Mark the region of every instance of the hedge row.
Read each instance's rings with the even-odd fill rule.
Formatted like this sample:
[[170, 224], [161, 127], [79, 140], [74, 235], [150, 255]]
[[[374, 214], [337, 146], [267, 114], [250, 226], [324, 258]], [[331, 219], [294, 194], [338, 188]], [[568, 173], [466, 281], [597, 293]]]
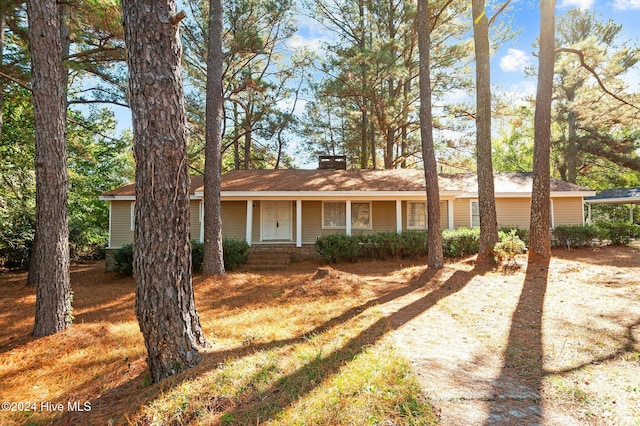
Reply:
[[[353, 262], [360, 258], [385, 259], [395, 259], [414, 258], [427, 255], [427, 241], [426, 232], [416, 231], [411, 231], [402, 233], [386, 232], [369, 235], [358, 235], [350, 236], [333, 234], [321, 237], [317, 240], [315, 245], [316, 251], [330, 263]], [[579, 247], [609, 241], [613, 244], [627, 244], [631, 239], [640, 238], [640, 225], [625, 223], [599, 223], [595, 225], [577, 225], [557, 226], [552, 232], [552, 240], [554, 247], [564, 246]], [[443, 230], [442, 235], [443, 254], [445, 258], [460, 257], [476, 254], [479, 249], [479, 228], [460, 228], [455, 230]], [[529, 240], [529, 230], [513, 227], [503, 227], [499, 229], [500, 240], [521, 241], [528, 246]]]
[[[223, 255], [224, 265], [226, 270], [232, 270], [236, 268], [247, 261], [249, 253], [249, 246], [245, 241], [226, 238], [223, 241]], [[124, 275], [133, 275], [133, 248], [132, 244], [128, 244], [119, 249], [114, 256], [114, 269]], [[192, 242], [192, 263], [194, 271], [200, 272], [202, 268], [203, 256], [203, 243]]]
[[[315, 245], [316, 251], [330, 263], [353, 262], [359, 258], [386, 259], [397, 259], [414, 258], [427, 255], [427, 239], [426, 232], [418, 231], [411, 231], [401, 233], [387, 232], [365, 235], [358, 235], [350, 236], [334, 234], [321, 237], [317, 240]], [[479, 245], [479, 229], [461, 228], [453, 231], [445, 230], [442, 234], [443, 253], [445, 257], [458, 257], [477, 253]]]
[[640, 225], [627, 223], [600, 222], [594, 225], [569, 225], [557, 226], [552, 232], [554, 246], [575, 247], [582, 247], [604, 242], [608, 241], [614, 244], [627, 244], [633, 239], [640, 238]]

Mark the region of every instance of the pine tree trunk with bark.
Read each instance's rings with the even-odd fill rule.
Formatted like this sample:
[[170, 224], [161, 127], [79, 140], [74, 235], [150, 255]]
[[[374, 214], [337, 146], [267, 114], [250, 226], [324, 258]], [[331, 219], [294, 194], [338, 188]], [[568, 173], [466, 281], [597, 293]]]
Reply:
[[134, 274], [136, 282], [136, 313], [148, 354], [147, 360], [152, 380], [156, 382], [198, 364], [202, 358], [199, 351], [206, 343], [195, 307], [191, 270], [191, 247], [189, 235], [189, 197], [190, 181], [187, 165], [184, 100], [181, 61], [182, 49], [178, 29], [180, 14], [176, 14], [175, 2], [170, 0], [126, 0], [122, 2], [129, 72], [130, 104], [132, 110], [136, 167], [136, 190], [134, 242]]
[[36, 244], [32, 257], [36, 266], [30, 272], [36, 287], [36, 309], [33, 336], [44, 336], [58, 332], [69, 326], [72, 320], [69, 266], [69, 254], [67, 208], [67, 174], [65, 128], [65, 109], [66, 103], [62, 72], [60, 21], [56, 2], [52, 0], [31, 0], [27, 1], [32, 75], [32, 97], [34, 110], [36, 189]]
[[430, 57], [430, 42], [428, 4], [427, 0], [418, 0], [417, 23], [419, 55], [419, 81], [420, 103], [420, 126], [423, 158], [426, 186], [428, 222], [427, 246], [428, 250], [428, 267], [440, 270], [444, 265], [442, 247], [442, 239], [440, 229], [440, 204], [437, 166], [433, 136], [433, 122], [431, 104]]
[[550, 233], [550, 154], [551, 132], [551, 112], [555, 49], [555, 0], [540, 0], [540, 45], [538, 79], [534, 125], [535, 132], [534, 141], [533, 181], [530, 226], [530, 238], [529, 259], [534, 260], [538, 258], [546, 259], [551, 256]]
[[221, 204], [220, 196], [221, 186], [221, 156], [223, 105], [222, 78], [224, 57], [222, 47], [223, 10], [221, 0], [210, 0], [210, 10], [207, 67], [206, 110], [206, 133], [204, 182], [205, 188], [204, 211], [204, 237], [203, 276], [209, 276], [225, 273], [223, 256], [222, 235]]
[[491, 133], [491, 108], [490, 55], [488, 18], [486, 13], [484, 0], [472, 0], [472, 12], [474, 27], [474, 40], [476, 64], [476, 105], [477, 109], [476, 122], [476, 151], [478, 190], [478, 201], [480, 220], [480, 233], [479, 250], [477, 262], [481, 263], [491, 259], [494, 247], [498, 239], [498, 230], [495, 200], [493, 168], [492, 164]]

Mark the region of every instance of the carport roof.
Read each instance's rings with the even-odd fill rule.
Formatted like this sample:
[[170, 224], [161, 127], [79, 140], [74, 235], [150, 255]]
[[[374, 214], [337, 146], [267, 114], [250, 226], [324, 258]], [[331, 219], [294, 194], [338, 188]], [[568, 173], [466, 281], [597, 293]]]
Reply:
[[598, 193], [594, 196], [585, 198], [585, 202], [592, 204], [636, 204], [640, 203], [640, 187], [633, 187], [631, 188], [617, 188], [603, 191]]

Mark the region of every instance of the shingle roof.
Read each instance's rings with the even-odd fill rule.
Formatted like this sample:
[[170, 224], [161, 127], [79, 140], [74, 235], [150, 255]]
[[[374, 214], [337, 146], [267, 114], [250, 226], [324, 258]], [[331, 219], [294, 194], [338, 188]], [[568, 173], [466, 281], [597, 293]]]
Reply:
[[[117, 196], [135, 196], [135, 183], [131, 183], [126, 185], [125, 185], [103, 193], [102, 196], [110, 197]], [[194, 195], [196, 190], [203, 186], [204, 180], [202, 175], [191, 175], [190, 195]]]
[[[426, 191], [424, 171], [417, 169], [369, 170], [321, 170], [282, 169], [278, 170], [241, 170], [228, 172], [222, 176], [222, 192], [268, 192], [285, 191], [289, 192], [306, 191], [389, 191], [393, 192], [410, 191]], [[532, 173], [500, 172], [495, 174], [494, 184], [496, 193], [530, 193], [532, 186]], [[439, 191], [453, 191], [467, 193], [477, 193], [477, 177], [475, 173], [463, 173], [459, 174], [439, 174]], [[575, 191], [589, 191], [579, 186], [551, 178], [551, 192]], [[119, 196], [134, 195], [135, 191], [134, 185], [130, 184], [105, 193], [102, 196]], [[191, 176], [191, 194], [203, 191], [203, 176]]]
[[[264, 170], [234, 171], [224, 174], [222, 180], [222, 191], [426, 191], [424, 171], [417, 169], [394, 169], [392, 170]], [[501, 172], [494, 175], [495, 192], [532, 192], [532, 173]], [[439, 190], [444, 191], [477, 192], [477, 175], [473, 173], [462, 173], [458, 174], [439, 174]], [[587, 189], [555, 179], [551, 179], [551, 191], [587, 191]]]

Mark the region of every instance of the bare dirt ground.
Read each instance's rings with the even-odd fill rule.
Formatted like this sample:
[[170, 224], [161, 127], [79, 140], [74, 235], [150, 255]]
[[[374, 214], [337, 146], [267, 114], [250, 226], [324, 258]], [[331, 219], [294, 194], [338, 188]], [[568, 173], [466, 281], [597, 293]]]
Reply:
[[[320, 264], [316, 262], [296, 263], [282, 273], [233, 272], [217, 285], [206, 286], [196, 277], [196, 299], [207, 329], [237, 319], [216, 305], [245, 306], [246, 315], [254, 315], [251, 306], [280, 306], [288, 300], [326, 300], [328, 313], [318, 306], [322, 318], [311, 317], [301, 328], [328, 327], [348, 326], [347, 320], [373, 308], [382, 313], [383, 319], [352, 343], [364, 346], [377, 342], [378, 336], [392, 343], [410, 361], [423, 390], [435, 408], [443, 425], [640, 425], [640, 245], [555, 251], [550, 262], [527, 265], [526, 256], [516, 259], [522, 268], [512, 274], [474, 268], [474, 258], [447, 263], [445, 269], [434, 273], [419, 261], [369, 261], [329, 266], [327, 277], [313, 275]], [[25, 386], [14, 371], [32, 381], [45, 374], [58, 377], [44, 368], [61, 369], [53, 358], [25, 360], [19, 370], [16, 363], [35, 349], [47, 352], [37, 344], [67, 345], [99, 321], [116, 323], [126, 320], [127, 325], [110, 326], [114, 334], [122, 333], [122, 346], [133, 345], [127, 354], [132, 365], [113, 362], [106, 367], [114, 371], [95, 373], [98, 382], [70, 385], [73, 375], [65, 373], [65, 381], [58, 384], [61, 396], [73, 391], [74, 397], [109, 401], [109, 405], [95, 403], [95, 418], [99, 418], [101, 409], [110, 414], [136, 411], [141, 406], [129, 407], [112, 388], [131, 389], [132, 395], [141, 393], [138, 383], [144, 369], [143, 345], [133, 319], [133, 280], [104, 272], [102, 263], [74, 267], [72, 274], [77, 310], [76, 326], [64, 338], [34, 340], [30, 335], [34, 300], [33, 289], [24, 287], [25, 273], [0, 273], [0, 367], [5, 366], [0, 394], [32, 398], [37, 386]], [[269, 344], [269, 338], [264, 342], [241, 343], [246, 351]], [[102, 338], [99, 330], [97, 336], [85, 339], [87, 347]], [[221, 348], [227, 344], [219, 335], [214, 343]], [[221, 303], [219, 290], [230, 292]], [[293, 322], [282, 312], [280, 321]], [[230, 340], [229, 346], [241, 344]], [[97, 366], [107, 361], [95, 360]]]
[[390, 337], [412, 363], [424, 391], [431, 399], [443, 425], [640, 425], [640, 249], [628, 247], [605, 247], [599, 248], [556, 252], [549, 263], [526, 265], [526, 257], [518, 259], [522, 269], [506, 276], [499, 271], [477, 271], [470, 261], [451, 264], [427, 281], [423, 292], [414, 292], [381, 307], [389, 314]]

